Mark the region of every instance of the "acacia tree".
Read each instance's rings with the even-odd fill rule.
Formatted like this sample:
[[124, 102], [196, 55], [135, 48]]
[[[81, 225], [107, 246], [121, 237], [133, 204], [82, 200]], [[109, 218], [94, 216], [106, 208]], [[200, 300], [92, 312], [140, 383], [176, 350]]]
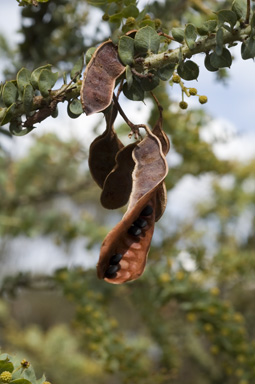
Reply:
[[[97, 274], [103, 281], [97, 280], [94, 271], [85, 271], [80, 268], [59, 270], [52, 276], [19, 275], [6, 278], [2, 285], [2, 293], [10, 296], [17, 293], [17, 288], [61, 288], [67, 298], [74, 304], [75, 320], [72, 328], [58, 328], [43, 335], [41, 331], [22, 330], [16, 322], [10, 323], [6, 308], [2, 315], [2, 345], [12, 350], [19, 349], [22, 353], [37, 354], [38, 358], [33, 364], [46, 371], [51, 382], [71, 381], [159, 383], [252, 383], [254, 379], [253, 306], [251, 281], [254, 275], [254, 237], [252, 233], [240, 240], [233, 232], [246, 211], [253, 212], [250, 218], [254, 223], [254, 199], [251, 184], [255, 179], [252, 163], [244, 165], [219, 160], [215, 156], [210, 145], [201, 139], [199, 132], [207, 118], [202, 111], [173, 112], [170, 108], [169, 82], [179, 84], [182, 94], [179, 109], [187, 109], [187, 97], [197, 97], [201, 105], [208, 100], [186, 84], [190, 80], [199, 79], [199, 69], [195, 61], [197, 53], [204, 53], [206, 69], [223, 75], [224, 68], [232, 66], [231, 47], [241, 40], [241, 55], [244, 60], [254, 57], [254, 21], [249, 2], [236, 0], [232, 3], [191, 1], [180, 4], [170, 1], [160, 4], [156, 2], [141, 11], [135, 1], [93, 1], [89, 6], [80, 1], [51, 1], [45, 2], [20, 1], [23, 17], [31, 21], [22, 25], [24, 40], [20, 45], [19, 57], [12, 55], [13, 67], [17, 67], [17, 76], [6, 72], [10, 79], [1, 86], [1, 134], [7, 134], [6, 123], [12, 135], [23, 135], [32, 131], [36, 125], [50, 116], [57, 116], [57, 105], [67, 100], [67, 112], [71, 118], [102, 111], [106, 120], [106, 131], [92, 142], [88, 154], [76, 140], [66, 144], [52, 135], [42, 137], [25, 158], [18, 162], [2, 155], [1, 210], [2, 214], [1, 233], [4, 238], [41, 233], [54, 235], [57, 242], [71, 243], [73, 239], [82, 236], [90, 239], [87, 248], [100, 245], [104, 238]], [[160, 230], [160, 242], [152, 242], [148, 266], [143, 276], [131, 284], [109, 285], [105, 281], [117, 283], [136, 279], [143, 272], [155, 224], [164, 212], [166, 204], [166, 188], [169, 192], [187, 174], [196, 175], [213, 174], [213, 198], [197, 208], [196, 216], [170, 232], [163, 215], [157, 226]], [[26, 384], [38, 382], [29, 362], [3, 354], [0, 361], [0, 379], [4, 382]], [[119, 96], [123, 94], [132, 104], [151, 97], [154, 104], [148, 124], [133, 125], [123, 110]], [[95, 207], [98, 218], [93, 217], [86, 211], [77, 219], [54, 208], [54, 197], [66, 195], [79, 206], [84, 202]], [[85, 40], [81, 30], [94, 7], [98, 7], [109, 32], [99, 39], [100, 30]], [[97, 204], [100, 192], [102, 205], [107, 208], [120, 208], [129, 201], [127, 212], [111, 232], [105, 217]], [[169, 149], [169, 136], [175, 150], [183, 160], [167, 174], [166, 156]], [[117, 112], [125, 119], [124, 132], [136, 138], [128, 147], [122, 144], [123, 129], [114, 130], [113, 125]], [[183, 254], [195, 261], [196, 269], [189, 272], [180, 259]], [[232, 188], [225, 189], [221, 182], [221, 176], [232, 176]], [[81, 173], [81, 162], [89, 161], [90, 172]], [[212, 248], [206, 232], [215, 227]], [[61, 72], [63, 85], [56, 89], [55, 84], [59, 76], [55, 68]], [[83, 76], [83, 54], [86, 50], [86, 66]], [[102, 191], [92, 183], [90, 173]], [[53, 349], [48, 350], [44, 338]]]

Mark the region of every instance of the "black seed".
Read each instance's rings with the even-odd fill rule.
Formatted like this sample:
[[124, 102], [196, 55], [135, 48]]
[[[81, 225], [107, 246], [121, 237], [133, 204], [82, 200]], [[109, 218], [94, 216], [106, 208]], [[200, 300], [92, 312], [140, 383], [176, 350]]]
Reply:
[[123, 256], [122, 254], [116, 254], [112, 256], [110, 260], [110, 264], [113, 265], [117, 265], [119, 263]]
[[153, 210], [152, 206], [148, 205], [142, 210], [142, 211], [140, 215], [143, 216], [150, 216], [152, 214]]
[[142, 230], [138, 227], [134, 225], [133, 225], [128, 229], [128, 233], [134, 236], [139, 236], [142, 232]]
[[116, 274], [120, 267], [118, 266], [120, 265], [110, 265], [105, 272], [105, 277], [109, 278], [113, 278], [116, 277]]
[[139, 219], [135, 220], [133, 224], [138, 227], [140, 228], [144, 228], [148, 224], [146, 220], [142, 218], [137, 218]]

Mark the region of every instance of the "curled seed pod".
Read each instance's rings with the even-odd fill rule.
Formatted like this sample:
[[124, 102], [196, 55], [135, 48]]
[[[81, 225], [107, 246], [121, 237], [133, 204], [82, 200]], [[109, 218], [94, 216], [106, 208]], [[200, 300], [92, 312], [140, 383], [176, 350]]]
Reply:
[[167, 203], [167, 192], [165, 184], [165, 182], [163, 182], [158, 186], [156, 194], [155, 218], [155, 222], [157, 222], [162, 216], [165, 210]]
[[[154, 135], [156, 135], [160, 141], [162, 146], [162, 151], [165, 155], [169, 152], [170, 148], [170, 142], [167, 136], [163, 130], [162, 128], [163, 122], [163, 117], [162, 115], [163, 109], [156, 99], [154, 100], [156, 100], [159, 112], [159, 117], [152, 131]], [[157, 190], [156, 199], [156, 209], [155, 220], [156, 222], [160, 219], [164, 212], [167, 204], [167, 192], [164, 181], [158, 188]]]
[[115, 157], [118, 152], [123, 146], [122, 142], [118, 138], [116, 133], [113, 127], [113, 124], [117, 115], [117, 110], [114, 104], [109, 111], [105, 112], [106, 124], [106, 129], [103, 134], [99, 136], [92, 142], [90, 146], [88, 162], [91, 174], [94, 179], [99, 186], [99, 187], [103, 188], [104, 183], [107, 176], [112, 170], [115, 165]]
[[116, 209], [121, 207], [127, 204], [132, 188], [132, 174], [135, 164], [135, 163], [132, 157], [132, 153], [137, 143], [132, 143], [123, 148], [120, 149], [116, 156], [116, 164], [112, 171], [108, 175], [105, 180], [101, 197], [101, 202], [102, 206], [108, 209]]
[[161, 143], [162, 149], [163, 154], [165, 155], [169, 152], [170, 148], [170, 142], [166, 134], [163, 130], [162, 128], [163, 122], [163, 118], [162, 111], [163, 113], [163, 109], [158, 103], [159, 117], [152, 131], [153, 134], [157, 136]]
[[[158, 187], [161, 185], [167, 173], [168, 169], [159, 139], [148, 129], [147, 136], [133, 149], [133, 157], [135, 164], [134, 170], [132, 174], [133, 184], [128, 209], [122, 219], [105, 238], [102, 245], [99, 260], [97, 267], [98, 277], [103, 278], [108, 282], [118, 284], [128, 281], [137, 279], [143, 272], [146, 262], [154, 229], [156, 209], [156, 196]], [[111, 257], [116, 254], [121, 254], [122, 258], [119, 263], [119, 270], [109, 278], [107, 273], [110, 263]], [[147, 225], [143, 228], [133, 225], [141, 217], [146, 217]], [[141, 229], [138, 235], [129, 231], [132, 226]]]
[[81, 100], [83, 109], [87, 115], [102, 111], [110, 105], [115, 84], [116, 79], [125, 71], [125, 67], [119, 60], [116, 46], [110, 40], [103, 43], [97, 48], [87, 66], [84, 75], [81, 90]]

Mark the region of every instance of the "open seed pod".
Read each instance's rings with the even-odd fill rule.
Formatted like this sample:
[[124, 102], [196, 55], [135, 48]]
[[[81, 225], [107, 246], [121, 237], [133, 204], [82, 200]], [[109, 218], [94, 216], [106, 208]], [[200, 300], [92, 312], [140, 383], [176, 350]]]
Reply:
[[105, 114], [106, 122], [106, 130], [92, 142], [90, 146], [88, 162], [91, 174], [93, 178], [99, 186], [102, 189], [107, 176], [112, 170], [115, 165], [115, 159], [116, 155], [120, 149], [124, 147], [122, 143], [118, 138], [113, 126], [113, 124], [117, 115], [117, 110], [114, 104]]
[[148, 129], [145, 138], [133, 149], [133, 157], [135, 164], [134, 170], [132, 174], [133, 184], [129, 204], [126, 212], [122, 219], [105, 238], [102, 245], [97, 269], [99, 278], [104, 278], [107, 282], [117, 284], [136, 279], [142, 274], [144, 270], [151, 241], [154, 230], [156, 207], [156, 196], [158, 187], [161, 185], [167, 173], [168, 169], [159, 139]]
[[135, 164], [132, 153], [137, 144], [136, 142], [130, 144], [125, 147], [121, 148], [117, 154], [115, 159], [116, 163], [114, 168], [108, 175], [105, 180], [101, 197], [101, 203], [104, 208], [111, 209], [115, 209], [119, 208], [123, 206], [128, 202], [132, 189], [132, 174]]
[[116, 46], [112, 42], [110, 39], [99, 46], [94, 53], [85, 70], [81, 90], [81, 100], [83, 109], [87, 115], [102, 111], [110, 105], [115, 84], [116, 79], [125, 71], [125, 67], [119, 60]]

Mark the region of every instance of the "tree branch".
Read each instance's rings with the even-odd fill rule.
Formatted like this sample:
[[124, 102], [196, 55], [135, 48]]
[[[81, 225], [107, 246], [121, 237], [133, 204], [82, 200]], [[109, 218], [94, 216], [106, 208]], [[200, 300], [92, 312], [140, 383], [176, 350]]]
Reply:
[[[179, 48], [169, 51], [157, 54], [151, 55], [144, 59], [143, 64], [144, 68], [151, 69], [158, 69], [163, 67], [169, 64], [176, 64], [179, 62], [180, 52], [180, 48], [181, 50], [183, 59], [190, 58], [194, 55], [200, 53], [206, 53], [212, 51], [216, 46], [216, 37], [214, 33], [212, 35], [198, 39], [195, 46], [192, 50], [185, 44]], [[232, 44], [238, 41], [243, 41], [249, 37], [251, 32], [251, 27], [249, 26], [243, 29], [240, 28], [236, 29], [232, 32], [224, 31], [223, 44]]]

